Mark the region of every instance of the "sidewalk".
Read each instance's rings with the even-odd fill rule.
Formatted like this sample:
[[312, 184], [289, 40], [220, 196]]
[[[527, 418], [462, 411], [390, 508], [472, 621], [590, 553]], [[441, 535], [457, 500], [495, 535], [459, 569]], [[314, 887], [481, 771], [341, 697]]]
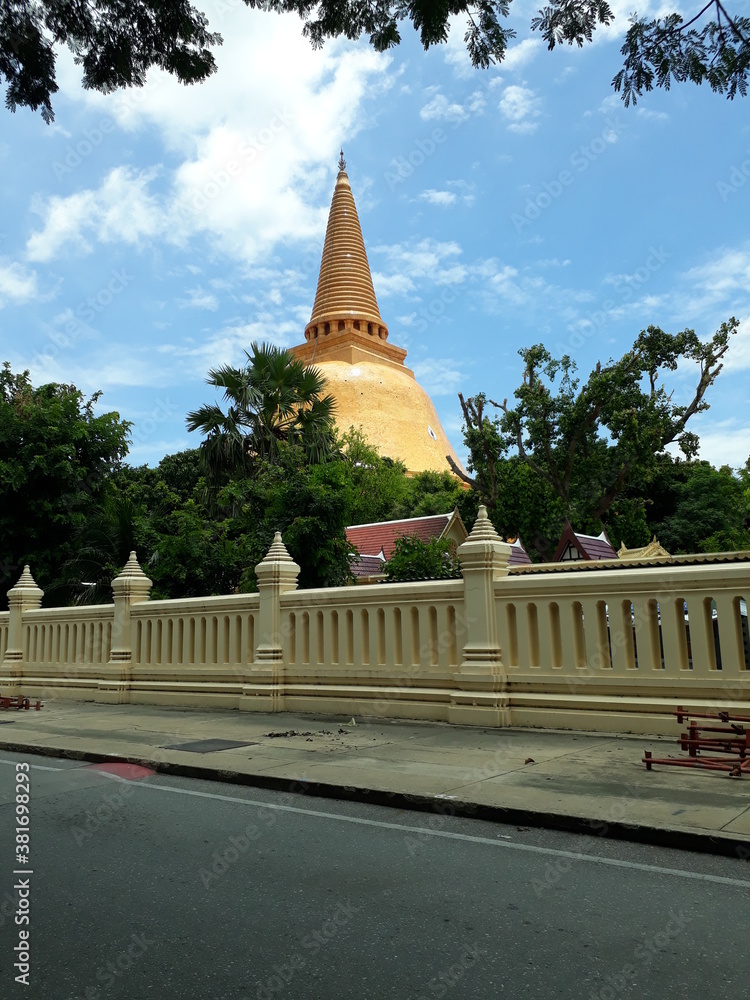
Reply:
[[[655, 749], [657, 757], [679, 752], [676, 743], [663, 739], [534, 730], [491, 730], [434, 723], [337, 719], [303, 716], [191, 710], [129, 705], [116, 706], [61, 701], [46, 703], [41, 711], [0, 711], [0, 750], [93, 760], [120, 760], [148, 765], [161, 772], [439, 812], [450, 812], [517, 824], [548, 827], [750, 858], [750, 779], [730, 779], [725, 773], [658, 767], [648, 773], [641, 761], [644, 750]], [[174, 746], [209, 740], [234, 741], [230, 748]]]

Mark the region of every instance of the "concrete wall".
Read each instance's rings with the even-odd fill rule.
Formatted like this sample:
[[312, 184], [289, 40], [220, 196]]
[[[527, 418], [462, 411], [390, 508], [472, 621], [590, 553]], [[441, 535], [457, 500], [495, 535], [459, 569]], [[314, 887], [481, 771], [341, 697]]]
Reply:
[[750, 561], [508, 575], [509, 546], [498, 538], [483, 508], [471, 533], [459, 549], [464, 579], [297, 591], [298, 569], [278, 536], [258, 568], [259, 594], [150, 602], [150, 584], [133, 555], [113, 585], [114, 604], [86, 608], [41, 609], [41, 594], [27, 568], [10, 595], [10, 611], [0, 615], [0, 693], [34, 697], [159, 704], [436, 720], [486, 726], [532, 726], [620, 732], [673, 733], [675, 707], [750, 713], [750, 666], [746, 603], [750, 595]]

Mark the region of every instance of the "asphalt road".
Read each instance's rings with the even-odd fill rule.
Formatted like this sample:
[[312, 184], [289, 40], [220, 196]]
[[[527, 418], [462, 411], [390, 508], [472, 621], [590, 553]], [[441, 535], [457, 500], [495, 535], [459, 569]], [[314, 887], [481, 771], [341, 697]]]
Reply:
[[[53, 1000], [171, 1000], [407, 998], [599, 998], [734, 998], [748, 994], [747, 932], [750, 927], [750, 865], [743, 861], [515, 827], [157, 775], [111, 775], [85, 763], [0, 753], [0, 996]], [[30, 872], [16, 876], [15, 761], [30, 763]], [[29, 929], [29, 987], [15, 981], [20, 930]], [[29, 925], [14, 923], [19, 905]]]

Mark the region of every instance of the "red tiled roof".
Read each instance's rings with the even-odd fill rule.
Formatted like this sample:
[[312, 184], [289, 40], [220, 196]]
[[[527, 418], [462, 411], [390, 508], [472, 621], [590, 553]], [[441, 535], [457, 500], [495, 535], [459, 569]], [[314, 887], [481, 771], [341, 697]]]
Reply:
[[391, 557], [396, 539], [408, 535], [416, 535], [425, 542], [440, 537], [450, 521], [452, 513], [448, 514], [414, 518], [347, 527], [346, 532], [347, 538], [358, 550], [361, 555], [378, 555], [381, 551], [387, 560]]

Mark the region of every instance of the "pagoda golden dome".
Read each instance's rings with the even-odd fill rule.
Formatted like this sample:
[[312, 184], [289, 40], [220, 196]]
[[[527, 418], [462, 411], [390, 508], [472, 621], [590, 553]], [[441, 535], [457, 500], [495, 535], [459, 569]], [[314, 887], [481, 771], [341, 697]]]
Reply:
[[320, 369], [327, 382], [326, 391], [336, 399], [335, 419], [340, 431], [361, 427], [368, 441], [377, 447], [381, 455], [401, 460], [411, 474], [423, 471], [450, 471], [448, 455], [460, 470], [462, 465], [445, 435], [431, 399], [404, 363], [407, 351], [388, 342], [389, 331], [380, 314], [356, 207], [342, 154], [329, 215], [316, 294], [311, 317], [305, 329], [305, 343], [289, 350], [299, 359]]

